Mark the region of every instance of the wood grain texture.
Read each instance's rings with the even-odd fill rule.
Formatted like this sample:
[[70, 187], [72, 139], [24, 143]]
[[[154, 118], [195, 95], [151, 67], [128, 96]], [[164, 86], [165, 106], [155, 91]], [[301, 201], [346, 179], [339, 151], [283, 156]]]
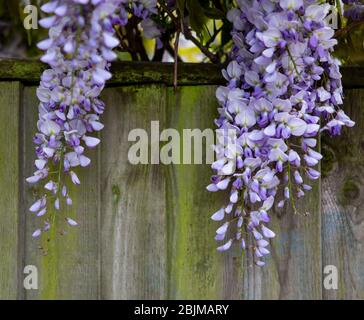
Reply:
[[337, 290], [327, 290], [323, 287], [323, 299], [364, 299], [364, 189], [364, 141], [363, 137], [364, 125], [364, 89], [355, 90], [345, 90], [345, 111], [356, 123], [354, 128], [344, 129], [342, 136], [332, 139], [326, 137], [323, 144], [325, 159], [323, 163], [323, 171], [326, 176], [323, 180], [322, 219], [323, 267], [330, 265], [337, 266], [339, 283]]
[[21, 85], [17, 82], [0, 82], [0, 182], [0, 299], [16, 299], [18, 296], [18, 288], [21, 284], [20, 274], [21, 270], [21, 266], [19, 253], [20, 249], [20, 231], [21, 227], [19, 211], [19, 181], [20, 177], [19, 166], [19, 146], [18, 142], [19, 134], [19, 121], [20, 97]]
[[[77, 171], [81, 181], [81, 186], [71, 189], [73, 204], [71, 209], [63, 210], [57, 213], [58, 217], [57, 233], [51, 233], [52, 237], [50, 243], [42, 243], [38, 240], [33, 240], [31, 236], [35, 229], [39, 227], [39, 220], [27, 211], [34, 199], [40, 191], [39, 186], [33, 187], [22, 180], [23, 189], [22, 214], [26, 216], [24, 265], [33, 265], [38, 268], [39, 290], [28, 290], [24, 292], [25, 299], [99, 299], [99, 234], [98, 230], [99, 210], [99, 172], [98, 151], [87, 152], [93, 161], [90, 167]], [[26, 87], [24, 91], [24, 117], [22, 125], [23, 131], [23, 170], [25, 177], [30, 176], [34, 171], [33, 165], [35, 157], [35, 151], [32, 139], [36, 129], [38, 103], [35, 92], [35, 87]], [[78, 221], [80, 225], [73, 229], [67, 228], [69, 233], [63, 236], [59, 233], [64, 229], [64, 217], [71, 217]], [[40, 246], [48, 250], [48, 254], [43, 256]]]
[[[241, 275], [241, 253], [238, 249], [222, 255], [216, 251], [217, 244], [213, 239], [218, 225], [210, 220], [210, 216], [225, 204], [226, 195], [222, 193], [211, 194], [206, 189], [212, 172], [209, 165], [203, 164], [176, 164], [170, 166], [167, 193], [169, 228], [169, 298], [174, 299], [238, 299], [242, 296]], [[177, 129], [182, 137], [184, 129], [199, 129], [203, 130], [213, 128], [213, 120], [217, 117], [215, 94], [215, 86], [208, 87], [180, 87], [175, 95], [173, 88], [168, 90], [168, 112], [167, 121], [170, 127]], [[184, 156], [183, 151], [180, 158]], [[204, 151], [206, 146], [205, 140]]]
[[140, 87], [109, 89], [105, 91], [104, 98], [108, 109], [104, 116], [105, 128], [102, 134], [101, 160], [102, 168], [101, 241], [102, 245], [101, 298], [106, 299], [167, 299], [167, 216], [165, 200], [166, 186], [165, 168], [160, 165], [133, 165], [129, 163], [128, 156], [129, 148], [136, 142], [128, 142], [129, 132], [134, 129], [142, 129], [147, 131], [150, 138], [151, 121], [158, 120], [162, 128], [165, 122], [166, 98], [165, 86], [144, 86]]
[[[272, 220], [269, 227], [278, 235], [271, 242], [271, 255], [267, 260], [267, 266], [261, 268], [253, 265], [253, 259], [249, 255], [245, 261], [244, 276], [244, 299], [269, 299], [310, 300], [321, 299], [322, 288], [321, 244], [320, 181], [316, 181], [312, 184], [314, 189], [307, 193], [305, 198], [297, 201], [297, 207], [299, 214], [295, 215], [292, 208], [288, 204], [284, 210], [280, 210], [276, 209], [272, 214]], [[308, 212], [309, 216], [302, 216]]]

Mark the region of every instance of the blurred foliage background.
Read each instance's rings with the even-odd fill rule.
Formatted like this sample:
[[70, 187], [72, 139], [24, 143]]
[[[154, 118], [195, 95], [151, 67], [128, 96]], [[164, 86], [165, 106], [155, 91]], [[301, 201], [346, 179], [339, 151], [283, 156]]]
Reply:
[[[158, 0], [159, 14], [153, 18], [163, 30], [163, 34], [158, 41], [143, 38], [138, 20], [131, 20], [129, 27], [124, 30], [117, 30], [121, 43], [118, 54], [121, 60], [154, 61], [173, 61], [177, 57], [178, 61], [191, 62], [205, 62], [222, 63], [227, 60], [232, 45], [230, 33], [232, 26], [226, 17], [228, 11], [235, 6], [234, 0]], [[24, 29], [23, 21], [28, 14], [25, 9], [27, 5], [33, 5], [38, 8], [47, 0], [0, 0], [0, 58], [38, 58], [41, 53], [36, 46], [38, 40], [46, 38], [47, 31], [40, 28], [29, 30]], [[364, 16], [357, 19], [345, 18], [343, 14], [346, 7], [340, 0], [328, 0], [332, 6], [336, 36], [339, 42], [335, 52], [343, 64], [360, 65], [364, 64]], [[44, 16], [41, 11], [37, 10], [39, 20]]]
[[[39, 40], [45, 38], [47, 34], [47, 30], [37, 29], [26, 30], [23, 24], [24, 20], [27, 15], [24, 10], [27, 5], [33, 5], [39, 7], [45, 1], [35, 0], [0, 0], [0, 57], [28, 58], [37, 57], [40, 55], [40, 51], [37, 49], [36, 45]], [[40, 10], [38, 10], [38, 18], [42, 16]]]

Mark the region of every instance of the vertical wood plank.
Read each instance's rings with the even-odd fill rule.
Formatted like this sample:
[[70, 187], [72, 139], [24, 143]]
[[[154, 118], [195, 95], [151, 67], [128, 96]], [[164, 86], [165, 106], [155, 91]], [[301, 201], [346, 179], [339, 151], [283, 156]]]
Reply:
[[[206, 190], [213, 172], [208, 164], [178, 164], [169, 166], [169, 176], [167, 192], [169, 228], [169, 299], [239, 299], [242, 295], [241, 264], [241, 253], [239, 249], [233, 250], [227, 253], [218, 253], [216, 249], [217, 245], [214, 238], [218, 225], [210, 219], [211, 215], [226, 203], [226, 195], [222, 193], [211, 193]], [[214, 129], [214, 120], [217, 115], [217, 104], [215, 96], [216, 86], [182, 87], [175, 94], [172, 88], [168, 90], [168, 116], [167, 120], [169, 127], [177, 129], [183, 138], [183, 129]], [[181, 160], [184, 154], [181, 150]]]
[[[364, 141], [363, 137], [364, 127], [364, 89], [351, 89], [345, 91], [345, 111], [356, 123], [354, 128], [345, 129], [340, 137], [324, 139], [323, 147], [325, 158], [323, 165], [323, 172], [325, 176], [323, 183], [322, 217], [323, 259], [323, 266], [336, 266], [338, 273], [338, 287], [336, 291], [329, 288], [323, 288], [323, 299], [364, 299], [364, 211]], [[330, 275], [324, 273], [324, 277]]]
[[150, 138], [150, 131], [151, 121], [158, 120], [163, 128], [166, 102], [165, 86], [146, 86], [140, 87], [109, 89], [105, 91], [104, 98], [108, 108], [104, 118], [105, 128], [102, 137], [103, 142], [101, 155], [102, 171], [102, 198], [101, 215], [102, 267], [101, 278], [103, 299], [167, 299], [167, 239], [165, 195], [166, 191], [165, 168], [159, 165], [133, 165], [129, 163], [128, 156], [129, 148], [136, 142], [128, 142], [128, 136], [131, 130], [140, 128], [147, 131]]
[[35, 150], [32, 138], [36, 132], [36, 125], [38, 114], [38, 103], [35, 87], [26, 87], [24, 91], [24, 117], [22, 126], [23, 130], [23, 151], [24, 155], [23, 166], [24, 177], [23, 181], [23, 189], [22, 214], [26, 216], [25, 245], [24, 265], [33, 265], [38, 268], [39, 284], [39, 290], [25, 290], [25, 299], [97, 299], [99, 295], [99, 243], [98, 239], [99, 201], [99, 172], [98, 151], [94, 150], [88, 153], [93, 162], [90, 167], [77, 171], [81, 181], [81, 186], [71, 188], [70, 193], [73, 200], [73, 205], [71, 209], [57, 213], [62, 220], [64, 216], [75, 218], [79, 223], [79, 227], [72, 229], [68, 228], [69, 233], [63, 236], [58, 232], [62, 231], [63, 221], [61, 227], [57, 225], [58, 231], [48, 245], [48, 254], [44, 257], [38, 247], [42, 244], [37, 240], [33, 240], [31, 234], [38, 226], [39, 222], [36, 217], [29, 213], [28, 209], [35, 198], [35, 194], [42, 192], [41, 186], [33, 187], [28, 185], [24, 179], [32, 174], [34, 169]]
[[[290, 206], [281, 211], [276, 210], [271, 214], [272, 219], [270, 226], [277, 236], [271, 240], [271, 255], [266, 259], [267, 265], [263, 268], [253, 265], [253, 261], [252, 256], [248, 256], [244, 262], [245, 266], [244, 283], [244, 299], [265, 299], [312, 300], [321, 299], [322, 295], [321, 239], [320, 190], [321, 186], [320, 181], [316, 181], [311, 184], [313, 187], [312, 191], [307, 192], [305, 198], [298, 200], [297, 207], [299, 215], [295, 215]], [[309, 216], [302, 216], [308, 212]]]
[[19, 117], [20, 95], [21, 87], [18, 82], [0, 82], [0, 185], [0, 299], [16, 299], [18, 296], [18, 286], [20, 287], [21, 258], [19, 254], [20, 252], [20, 236], [19, 227], [21, 229], [19, 211], [19, 126]]

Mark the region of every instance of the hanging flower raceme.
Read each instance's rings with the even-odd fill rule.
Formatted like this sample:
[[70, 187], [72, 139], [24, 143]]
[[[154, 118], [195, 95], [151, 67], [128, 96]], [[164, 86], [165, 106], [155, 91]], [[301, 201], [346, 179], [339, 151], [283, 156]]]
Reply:
[[212, 166], [216, 173], [208, 187], [208, 191], [230, 190], [230, 197], [226, 206], [218, 210], [211, 218], [216, 221], [226, 221], [216, 231], [216, 240], [222, 242], [219, 251], [228, 250], [234, 242], [238, 242], [244, 250], [247, 246], [246, 240], [249, 239], [249, 248], [253, 248], [256, 264], [260, 266], [264, 265], [263, 257], [269, 254], [268, 240], [276, 235], [267, 226], [270, 220], [269, 211], [275, 203], [281, 209], [288, 201], [297, 214], [295, 199], [302, 197], [311, 187], [307, 181], [320, 178], [320, 174], [315, 167], [323, 156], [316, 150], [318, 134], [322, 131], [327, 131], [332, 135], [340, 134], [342, 127], [355, 125], [339, 107], [342, 103], [342, 87], [338, 61], [330, 55], [337, 40], [332, 39], [334, 32], [325, 21], [330, 6], [319, 1], [285, 0], [238, 0], [239, 7], [229, 12], [228, 18], [234, 25], [232, 36], [234, 41], [233, 59], [223, 73], [228, 82], [228, 86], [218, 88], [217, 97], [221, 106], [219, 110], [220, 117], [215, 121], [220, 131], [230, 134], [220, 134], [216, 147], [217, 160]]
[[[72, 205], [72, 200], [67, 187], [67, 180], [77, 185], [81, 183], [74, 168], [90, 166], [91, 161], [85, 153], [86, 149], [95, 147], [101, 142], [94, 134], [103, 129], [103, 125], [100, 121], [100, 115], [104, 112], [105, 104], [98, 98], [106, 82], [111, 78], [109, 63], [117, 58], [113, 49], [119, 45], [119, 41], [114, 35], [114, 25], [127, 25], [129, 12], [133, 10], [144, 19], [148, 19], [155, 10], [156, 1], [152, 0], [131, 1], [127, 0], [56, 0], [49, 2], [42, 7], [43, 11], [52, 15], [40, 21], [42, 27], [49, 29], [49, 39], [39, 42], [39, 48], [46, 51], [41, 60], [52, 68], [43, 73], [40, 86], [37, 91], [37, 95], [40, 101], [39, 110], [38, 132], [34, 137], [37, 159], [35, 163], [37, 170], [27, 181], [32, 184], [42, 181], [44, 185], [44, 192], [36, 202], [31, 206], [30, 211], [42, 220], [40, 227], [33, 233], [33, 237], [38, 237], [44, 232], [49, 230], [55, 218], [54, 209], [62, 212], [67, 205]], [[63, 217], [69, 226], [76, 226], [78, 222], [68, 217]]]

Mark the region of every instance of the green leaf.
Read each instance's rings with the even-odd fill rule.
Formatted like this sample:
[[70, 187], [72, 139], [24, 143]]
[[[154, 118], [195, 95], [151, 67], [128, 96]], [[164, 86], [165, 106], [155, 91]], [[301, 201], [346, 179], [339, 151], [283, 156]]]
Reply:
[[226, 19], [224, 19], [223, 24], [221, 39], [221, 45], [223, 46], [230, 42], [232, 40], [231, 31], [233, 27], [231, 23]]
[[220, 20], [224, 18], [225, 16], [224, 12], [216, 8], [210, 7], [209, 8], [205, 8], [203, 9], [205, 16], [211, 19], [215, 19]]
[[204, 13], [204, 10], [198, 1], [194, 0], [186, 0], [186, 4], [189, 16], [189, 19], [190, 25], [195, 32], [196, 32], [200, 37], [203, 30], [205, 23], [207, 20], [207, 18]]
[[183, 19], [184, 15], [185, 8], [186, 2], [186, 0], [177, 0], [177, 7], [179, 10], [182, 17]]

